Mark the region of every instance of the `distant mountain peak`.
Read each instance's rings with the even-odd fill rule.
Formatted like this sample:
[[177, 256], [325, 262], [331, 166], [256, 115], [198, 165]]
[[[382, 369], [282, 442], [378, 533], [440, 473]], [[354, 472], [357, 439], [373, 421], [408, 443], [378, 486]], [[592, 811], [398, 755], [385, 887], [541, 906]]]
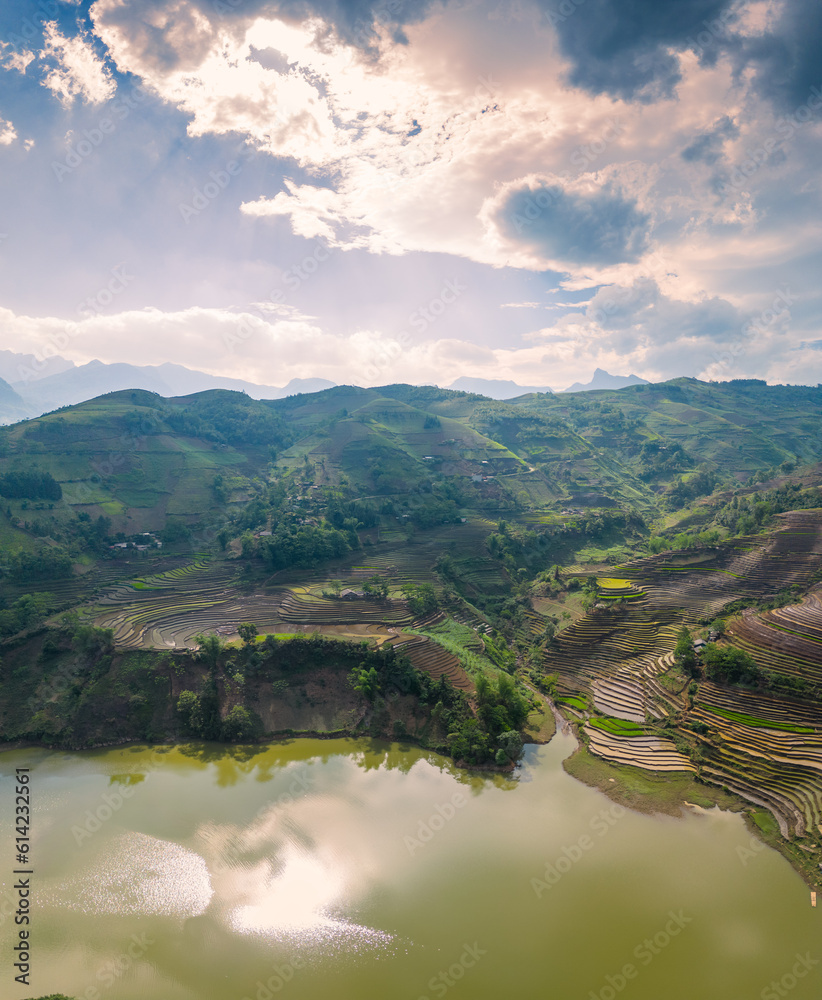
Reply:
[[553, 391], [548, 387], [521, 386], [510, 380], [463, 377], [457, 379], [445, 388], [458, 391], [470, 392], [500, 400], [505, 400], [531, 393], [549, 393]]
[[625, 376], [613, 375], [601, 368], [596, 368], [590, 382], [584, 384], [577, 382], [564, 391], [572, 392], [614, 389], [621, 389], [632, 385], [651, 384], [646, 380], [633, 374]]

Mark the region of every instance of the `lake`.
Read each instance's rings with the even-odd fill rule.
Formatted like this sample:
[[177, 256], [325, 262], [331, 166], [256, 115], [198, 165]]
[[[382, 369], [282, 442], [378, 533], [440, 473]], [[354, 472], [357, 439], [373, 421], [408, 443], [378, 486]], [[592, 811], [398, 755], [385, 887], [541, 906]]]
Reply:
[[[693, 811], [679, 819], [631, 813], [565, 774], [560, 763], [574, 748], [573, 738], [559, 733], [548, 746], [529, 747], [514, 778], [467, 773], [427, 751], [369, 741], [301, 739], [245, 751], [222, 747], [129, 747], [71, 754], [31, 749], [0, 755], [2, 776], [2, 999], [16, 1000], [62, 991], [80, 1000], [321, 1000], [557, 998], [561, 1000], [652, 1000], [820, 998], [822, 976], [822, 909], [811, 909], [808, 889], [780, 855], [753, 842], [739, 814]], [[10, 958], [19, 928], [14, 924], [13, 776], [17, 767], [28, 767], [32, 792], [30, 988], [14, 982]]]

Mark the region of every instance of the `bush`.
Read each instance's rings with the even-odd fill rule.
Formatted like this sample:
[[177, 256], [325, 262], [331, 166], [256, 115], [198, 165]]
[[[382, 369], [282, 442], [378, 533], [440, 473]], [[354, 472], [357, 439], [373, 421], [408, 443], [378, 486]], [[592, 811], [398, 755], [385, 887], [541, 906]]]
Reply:
[[223, 722], [222, 731], [222, 738], [227, 741], [235, 741], [252, 739], [256, 734], [258, 728], [250, 712], [242, 706], [237, 705], [230, 710]]
[[703, 649], [702, 656], [707, 668], [707, 672], [709, 679], [718, 683], [754, 685], [764, 678], [762, 672], [750, 655], [743, 650], [729, 646], [721, 647], [711, 642]]

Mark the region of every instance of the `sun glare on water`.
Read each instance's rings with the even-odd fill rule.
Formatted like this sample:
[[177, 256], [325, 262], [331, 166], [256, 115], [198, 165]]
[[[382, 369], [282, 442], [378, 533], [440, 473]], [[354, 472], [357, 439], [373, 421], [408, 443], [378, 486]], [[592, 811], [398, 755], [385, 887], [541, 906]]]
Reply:
[[277, 871], [268, 863], [268, 877], [261, 882], [258, 898], [231, 911], [230, 923], [234, 931], [313, 946], [330, 944], [348, 950], [386, 947], [393, 939], [393, 935], [336, 917], [332, 914], [344, 901], [346, 894], [346, 880], [340, 870], [334, 870], [315, 857], [300, 851], [293, 845], [288, 845], [280, 856]]

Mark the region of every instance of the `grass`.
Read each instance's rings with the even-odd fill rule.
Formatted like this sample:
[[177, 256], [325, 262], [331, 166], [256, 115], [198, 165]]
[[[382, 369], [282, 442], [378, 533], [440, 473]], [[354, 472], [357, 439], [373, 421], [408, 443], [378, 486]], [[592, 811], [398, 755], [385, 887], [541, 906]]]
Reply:
[[473, 676], [481, 674], [494, 678], [501, 672], [488, 657], [469, 648], [468, 643], [477, 644], [480, 640], [476, 632], [469, 627], [449, 619], [442, 623], [425, 629], [403, 628], [404, 632], [426, 636], [457, 657], [466, 671]]
[[588, 707], [587, 700], [584, 696], [578, 695], [571, 695], [569, 696], [564, 696], [557, 699], [558, 704], [568, 706], [579, 711], [587, 711]]
[[816, 731], [811, 728], [803, 727], [792, 724], [768, 720], [742, 713], [720, 708], [707, 704], [702, 703], [700, 707], [729, 721], [734, 722], [756, 728], [764, 728], [800, 734], [812, 734]]
[[700, 784], [688, 772], [653, 772], [626, 764], [612, 764], [581, 747], [562, 763], [564, 770], [578, 780], [605, 793], [608, 797], [622, 805], [640, 812], [680, 815], [686, 802], [706, 809], [718, 804], [724, 810], [741, 811], [744, 805], [737, 797], [716, 787]]
[[589, 725], [596, 728], [617, 736], [637, 736], [644, 735], [645, 731], [644, 727], [636, 723], [620, 719], [609, 717], [596, 717], [589, 720]]

